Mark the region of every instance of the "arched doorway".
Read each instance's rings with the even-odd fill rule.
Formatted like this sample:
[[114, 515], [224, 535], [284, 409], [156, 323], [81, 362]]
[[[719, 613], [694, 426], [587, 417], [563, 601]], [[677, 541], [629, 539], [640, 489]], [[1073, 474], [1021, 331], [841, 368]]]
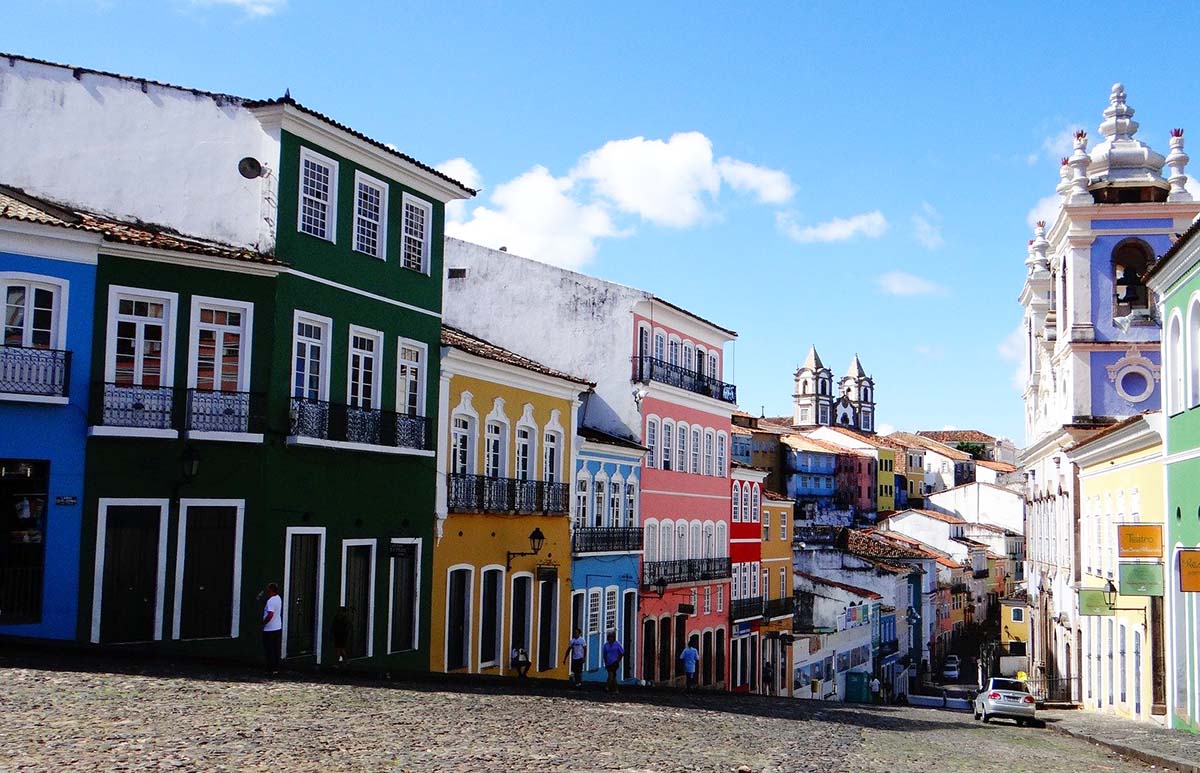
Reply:
[[653, 682], [655, 678], [656, 636], [656, 621], [650, 617], [644, 621], [642, 646], [643, 658], [643, 678], [648, 682]]
[[702, 664], [702, 684], [709, 687], [713, 682], [713, 633], [710, 631], [705, 631], [703, 635]]

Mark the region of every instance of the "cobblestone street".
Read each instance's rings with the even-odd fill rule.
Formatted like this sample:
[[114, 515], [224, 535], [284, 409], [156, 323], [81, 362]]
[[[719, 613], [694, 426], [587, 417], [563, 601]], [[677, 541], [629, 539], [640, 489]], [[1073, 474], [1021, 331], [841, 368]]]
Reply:
[[250, 672], [210, 673], [198, 670], [177, 677], [162, 665], [144, 672], [64, 671], [19, 666], [0, 657], [0, 771], [112, 770], [581, 771], [735, 771], [743, 765], [754, 771], [930, 771], [934, 770], [1087, 771], [1146, 770], [1085, 742], [1047, 730], [1021, 729], [1004, 722], [982, 725], [964, 714], [918, 709], [866, 709], [722, 695], [572, 693], [552, 687], [491, 688], [309, 682], [284, 678], [268, 681]]

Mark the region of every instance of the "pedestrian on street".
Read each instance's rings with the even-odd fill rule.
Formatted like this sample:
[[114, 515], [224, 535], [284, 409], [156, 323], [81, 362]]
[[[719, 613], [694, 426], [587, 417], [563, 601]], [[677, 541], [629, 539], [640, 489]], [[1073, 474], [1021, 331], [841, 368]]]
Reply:
[[616, 633], [610, 630], [607, 635], [607, 639], [602, 648], [602, 654], [607, 674], [606, 691], [613, 692], [618, 692], [617, 671], [626, 655], [624, 648], [616, 639]]
[[569, 681], [576, 689], [581, 688], [584, 664], [586, 660], [587, 645], [580, 628], [575, 628], [573, 637], [568, 641], [568, 650], [564, 655], [564, 663], [569, 656], [571, 663], [571, 670], [569, 676]]
[[278, 674], [281, 653], [282, 635], [282, 604], [276, 583], [269, 583], [266, 588], [267, 596], [263, 614], [262, 627], [262, 633], [266, 671], [270, 674]]
[[873, 704], [880, 704], [881, 683], [877, 676], [876, 676], [871, 679], [869, 685]]
[[348, 641], [350, 636], [351, 620], [349, 607], [341, 606], [335, 614], [331, 625], [336, 658], [336, 662], [340, 664], [345, 661], [347, 654]]
[[511, 666], [517, 673], [518, 679], [526, 679], [531, 665], [527, 650], [522, 646], [514, 646], [511, 651]]
[[686, 676], [686, 686], [689, 691], [695, 689], [697, 680], [697, 666], [700, 656], [699, 652], [691, 641], [680, 654], [680, 659], [683, 663], [684, 669]]
[[763, 693], [767, 695], [773, 694], [774, 678], [775, 677], [773, 663], [767, 659], [763, 664], [762, 671], [762, 675]]

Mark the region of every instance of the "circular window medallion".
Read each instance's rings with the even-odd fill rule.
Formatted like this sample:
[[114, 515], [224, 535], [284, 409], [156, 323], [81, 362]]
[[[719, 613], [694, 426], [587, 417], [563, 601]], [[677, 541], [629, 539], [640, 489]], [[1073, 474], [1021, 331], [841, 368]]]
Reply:
[[1117, 376], [1115, 380], [1116, 389], [1122, 398], [1130, 402], [1139, 403], [1144, 401], [1150, 397], [1154, 390], [1154, 376], [1148, 370], [1138, 365], [1131, 365], [1123, 369]]

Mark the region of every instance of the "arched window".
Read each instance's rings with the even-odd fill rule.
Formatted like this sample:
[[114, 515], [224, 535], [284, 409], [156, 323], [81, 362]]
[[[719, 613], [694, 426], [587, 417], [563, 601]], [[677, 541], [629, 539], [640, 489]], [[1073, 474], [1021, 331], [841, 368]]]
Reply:
[[659, 560], [659, 526], [656, 520], [648, 520], [644, 527], [644, 551], [645, 549], [644, 561], [649, 562], [654, 562]]
[[1195, 407], [1200, 405], [1200, 297], [1193, 297], [1188, 310], [1188, 325], [1186, 339], [1186, 353], [1188, 396], [1188, 407]]
[[756, 484], [752, 489], [752, 509], [753, 521], [757, 523], [760, 519], [761, 506], [760, 493], [760, 486]]
[[721, 521], [716, 523], [716, 534], [715, 538], [714, 555], [718, 557], [726, 557], [728, 554], [728, 528], [724, 522]]
[[686, 340], [683, 344], [683, 353], [682, 366], [686, 372], [693, 372], [695, 368], [694, 361], [695, 350], [691, 342]]
[[669, 420], [664, 420], [662, 426], [662, 431], [663, 437], [661, 454], [662, 456], [662, 470], [669, 471], [673, 469], [673, 455], [675, 432], [675, 426], [673, 422]]
[[715, 434], [712, 430], [706, 430], [705, 437], [704, 474], [710, 476], [714, 474], [714, 456]]
[[741, 522], [741, 483], [734, 481], [732, 489], [732, 521], [736, 523]]
[[655, 360], [664, 361], [666, 358], [666, 336], [664, 332], [660, 330], [654, 331], [653, 350], [653, 355]]
[[690, 545], [689, 556], [694, 559], [702, 557], [702, 547], [701, 540], [702, 528], [701, 523], [697, 520], [690, 523]]
[[674, 522], [668, 519], [660, 522], [659, 527], [659, 542], [660, 546], [659, 555], [659, 560], [664, 561], [669, 561], [674, 560], [675, 556], [674, 545]]
[[691, 473], [696, 474], [700, 474], [701, 434], [701, 429], [693, 427], [691, 437]]
[[809, 394], [809, 383], [808, 379], [804, 379], [801, 383], [801, 394], [805, 395]]
[[1185, 355], [1181, 318], [1181, 314], [1175, 313], [1171, 318], [1168, 329], [1168, 378], [1167, 407], [1168, 413], [1173, 414], [1182, 411], [1184, 407], [1183, 397], [1185, 392], [1185, 373], [1188, 365]]
[[658, 420], [654, 418], [647, 419], [646, 436], [646, 445], [648, 450], [645, 457], [646, 466], [650, 468], [656, 468], [658, 465], [658, 431], [659, 427]]
[[673, 335], [670, 335], [668, 342], [668, 356], [670, 364], [676, 366], [680, 365], [680, 356], [681, 344], [679, 339]]
[[689, 558], [688, 551], [688, 526], [685, 522], [681, 521], [676, 523], [675, 530], [676, 548], [675, 546], [676, 560], [684, 560]]
[[687, 472], [688, 468], [688, 460], [687, 443], [689, 432], [688, 425], [681, 423], [677, 425], [676, 436], [676, 469], [681, 472]]
[[743, 522], [750, 522], [754, 520], [751, 508], [751, 485], [747, 483], [742, 487], [741, 498], [741, 505], [744, 515]]
[[581, 528], [586, 526], [588, 522], [587, 518], [589, 499], [589, 489], [590, 479], [585, 469], [580, 471], [576, 481], [575, 512], [575, 524], [576, 528]]
[[1112, 254], [1112, 273], [1114, 292], [1114, 317], [1128, 316], [1135, 309], [1146, 309], [1149, 304], [1149, 294], [1144, 282], [1147, 269], [1152, 258], [1152, 252], [1145, 243], [1138, 239], [1128, 239], [1117, 245]]
[[715, 556], [715, 532], [713, 522], [705, 522], [704, 527], [704, 535], [703, 558], [711, 558]]
[[633, 482], [626, 482], [625, 487], [626, 502], [625, 509], [625, 525], [630, 526], [636, 526], [638, 519], [638, 499], [637, 484]]
[[710, 351], [708, 355], [708, 370], [707, 375], [712, 378], [716, 379], [720, 379], [722, 375], [719, 365], [718, 357], [716, 353]]
[[696, 351], [696, 370], [699, 375], [704, 375], [707, 373], [706, 368], [707, 355], [705, 350], [702, 346], [697, 346]]

